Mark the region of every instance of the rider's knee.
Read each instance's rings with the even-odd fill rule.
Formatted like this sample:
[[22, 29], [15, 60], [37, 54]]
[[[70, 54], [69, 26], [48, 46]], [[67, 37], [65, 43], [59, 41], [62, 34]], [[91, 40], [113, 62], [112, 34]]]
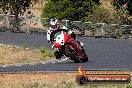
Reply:
[[71, 37], [74, 39], [76, 39], [76, 35], [73, 31], [71, 34]]

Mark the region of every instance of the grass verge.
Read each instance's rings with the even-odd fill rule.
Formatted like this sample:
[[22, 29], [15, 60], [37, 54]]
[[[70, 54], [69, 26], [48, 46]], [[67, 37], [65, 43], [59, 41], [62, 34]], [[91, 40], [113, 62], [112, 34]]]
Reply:
[[19, 47], [4, 45], [0, 45], [0, 65], [11, 64], [13, 64], [26, 63], [26, 64], [34, 62], [37, 63], [41, 61], [50, 59], [54, 57], [53, 54], [53, 52], [45, 48], [36, 49], [26, 48], [28, 47], [24, 48], [26, 47]]
[[[132, 83], [126, 84], [107, 84], [109, 83], [105, 84], [106, 83], [102, 84], [89, 84], [83, 85], [81, 86], [76, 83], [76, 74], [79, 74], [75, 72], [71, 73], [72, 72], [68, 73], [68, 72], [63, 73], [65, 72], [60, 73], [62, 72], [58, 73], [32, 73], [28, 74], [26, 73], [20, 74], [22, 73], [18, 74], [0, 74], [0, 88], [132, 88]], [[114, 74], [112, 73], [117, 74], [117, 73], [124, 74], [128, 74], [132, 75], [132, 72], [124, 72], [123, 71], [121, 72], [117, 71], [119, 72], [114, 71], [116, 72], [111, 71], [107, 72], [101, 71], [103, 72], [90, 71], [86, 73], [91, 74], [105, 74], [109, 73]]]

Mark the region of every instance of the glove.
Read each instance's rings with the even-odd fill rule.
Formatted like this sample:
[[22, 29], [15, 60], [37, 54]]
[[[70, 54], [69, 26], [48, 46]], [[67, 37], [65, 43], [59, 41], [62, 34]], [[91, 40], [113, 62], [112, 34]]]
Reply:
[[54, 45], [52, 45], [52, 49], [54, 49]]

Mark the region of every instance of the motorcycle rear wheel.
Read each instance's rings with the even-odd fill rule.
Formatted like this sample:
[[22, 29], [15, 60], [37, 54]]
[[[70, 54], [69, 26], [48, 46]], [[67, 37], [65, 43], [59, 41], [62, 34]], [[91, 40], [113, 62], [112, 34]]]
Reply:
[[81, 61], [83, 62], [87, 62], [88, 61], [88, 57], [85, 52], [85, 51], [82, 46], [82, 51], [83, 57]]
[[65, 48], [66, 53], [69, 58], [70, 59], [77, 63], [83, 62], [81, 63], [86, 62], [88, 61], [88, 57], [85, 52], [85, 50], [82, 51], [83, 55], [84, 56], [80, 59], [77, 54], [73, 53], [73, 50], [72, 52], [68, 46]]
[[64, 48], [66, 49], [65, 50], [68, 58], [72, 60], [77, 63], [81, 62], [80, 61], [76, 54], [73, 54], [73, 51], [70, 50], [68, 46]]

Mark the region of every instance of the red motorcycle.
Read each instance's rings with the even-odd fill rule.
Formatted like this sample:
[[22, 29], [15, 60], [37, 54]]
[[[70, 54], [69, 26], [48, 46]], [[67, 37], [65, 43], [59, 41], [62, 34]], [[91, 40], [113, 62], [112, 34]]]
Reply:
[[56, 33], [54, 40], [55, 38], [55, 41], [53, 43], [54, 48], [55, 48], [62, 52], [64, 56], [65, 56], [74, 61], [75, 62], [79, 63], [80, 62], [87, 62], [88, 60], [88, 56], [86, 54], [84, 49], [83, 48], [84, 43], [83, 45], [82, 43], [77, 41], [70, 36], [71, 35], [65, 32], [61, 31], [62, 32]]

